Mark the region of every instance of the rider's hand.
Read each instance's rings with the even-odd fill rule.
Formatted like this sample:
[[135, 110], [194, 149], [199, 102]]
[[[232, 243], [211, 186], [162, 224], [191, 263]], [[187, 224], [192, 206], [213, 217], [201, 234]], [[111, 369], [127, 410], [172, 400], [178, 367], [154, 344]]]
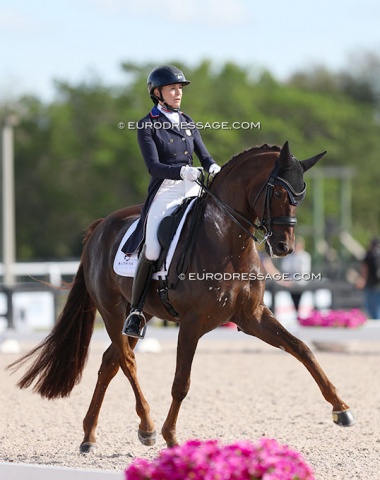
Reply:
[[211, 165], [208, 172], [211, 176], [214, 176], [220, 172], [221, 168], [218, 164], [215, 163]]
[[180, 175], [183, 180], [193, 181], [197, 180], [200, 176], [201, 174], [200, 170], [194, 167], [191, 167], [187, 165], [181, 168]]

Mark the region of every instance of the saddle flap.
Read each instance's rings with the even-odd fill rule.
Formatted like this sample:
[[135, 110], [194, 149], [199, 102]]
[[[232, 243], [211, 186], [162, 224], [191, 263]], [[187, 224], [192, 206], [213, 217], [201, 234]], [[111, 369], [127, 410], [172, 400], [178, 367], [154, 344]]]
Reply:
[[172, 213], [171, 215], [164, 217], [160, 223], [157, 234], [159, 242], [161, 246], [161, 251], [160, 256], [157, 262], [157, 268], [160, 269], [167, 255], [169, 248], [177, 230], [180, 223], [186, 211], [188, 206], [195, 197], [186, 197], [183, 201]]

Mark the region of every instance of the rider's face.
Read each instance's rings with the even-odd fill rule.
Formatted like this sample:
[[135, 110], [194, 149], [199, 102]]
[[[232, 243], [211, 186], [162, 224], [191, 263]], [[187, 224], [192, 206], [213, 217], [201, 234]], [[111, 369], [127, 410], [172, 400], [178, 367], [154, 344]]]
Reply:
[[174, 84], [172, 85], [167, 85], [162, 87], [161, 92], [162, 96], [167, 104], [173, 108], [179, 108], [181, 103], [183, 89], [182, 91], [182, 84]]

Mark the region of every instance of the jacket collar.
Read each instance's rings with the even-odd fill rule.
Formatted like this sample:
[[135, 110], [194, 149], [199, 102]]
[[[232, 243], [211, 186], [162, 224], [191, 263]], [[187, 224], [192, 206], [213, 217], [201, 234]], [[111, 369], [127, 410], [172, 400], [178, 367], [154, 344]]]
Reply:
[[158, 118], [161, 114], [160, 110], [156, 107], [158, 106], [154, 106], [150, 112], [150, 117], [153, 118]]
[[[150, 114], [150, 116], [153, 118], [157, 118], [158, 116], [162, 114], [162, 113], [157, 106], [155, 106], [151, 109]], [[180, 110], [177, 112], [180, 114], [184, 113]]]
[[[170, 120], [156, 107], [158, 106], [154, 106], [150, 112], [150, 116], [155, 123], [155, 121], [163, 123], [166, 122], [171, 124]], [[175, 127], [171, 126], [171, 127], [167, 129], [171, 131], [174, 133], [178, 134], [183, 135], [182, 130], [184, 129], [179, 129]], [[187, 119], [182, 115], [182, 111], [179, 111], [180, 119], [180, 124], [186, 123]]]

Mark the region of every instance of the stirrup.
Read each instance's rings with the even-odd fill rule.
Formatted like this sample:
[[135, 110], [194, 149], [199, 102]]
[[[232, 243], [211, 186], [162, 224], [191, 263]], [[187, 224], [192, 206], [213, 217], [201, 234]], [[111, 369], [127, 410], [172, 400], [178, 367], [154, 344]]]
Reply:
[[[122, 330], [122, 334], [131, 337], [139, 339], [143, 339], [145, 336], [147, 325], [146, 319], [142, 311], [134, 310], [129, 314], [124, 323]], [[130, 318], [134, 316], [138, 318], [139, 325], [135, 324], [137, 319]], [[129, 324], [132, 319], [131, 325]], [[137, 327], [134, 330], [133, 327]], [[141, 325], [142, 322], [142, 327]]]

